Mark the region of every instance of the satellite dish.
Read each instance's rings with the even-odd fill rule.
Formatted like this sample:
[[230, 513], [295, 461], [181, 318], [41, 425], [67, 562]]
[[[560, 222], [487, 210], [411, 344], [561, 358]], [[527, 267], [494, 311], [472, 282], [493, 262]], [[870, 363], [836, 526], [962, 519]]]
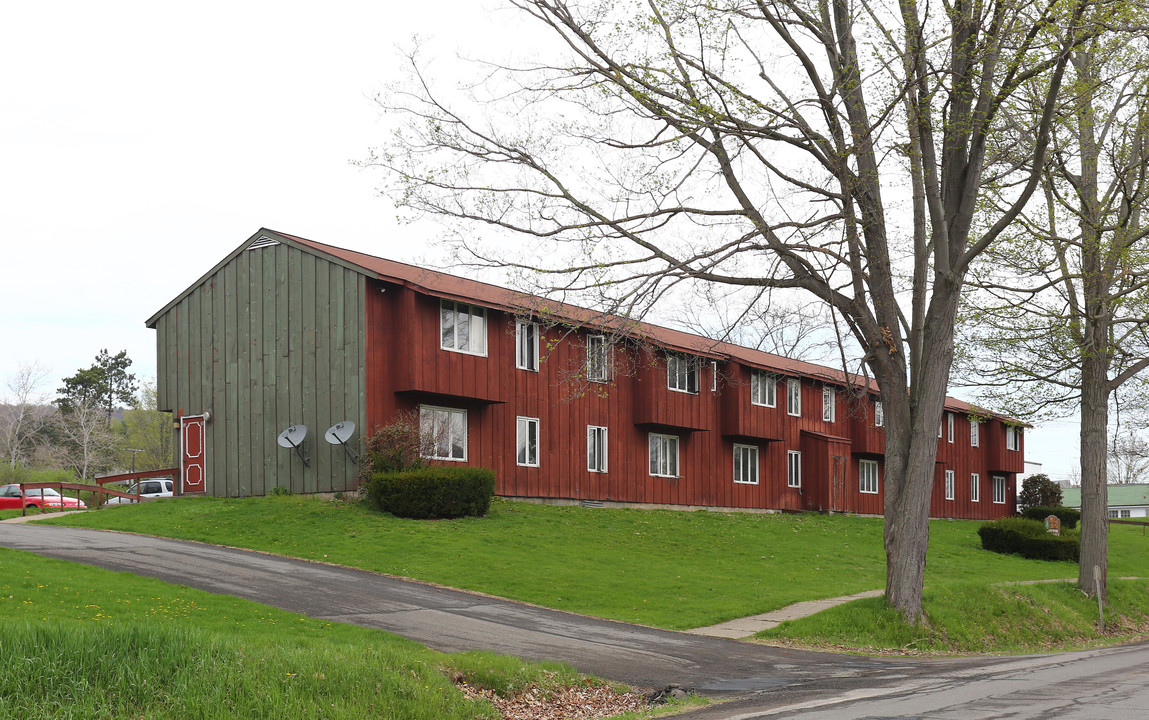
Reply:
[[285, 448], [293, 448], [305, 465], [309, 467], [309, 459], [304, 455], [302, 447], [303, 442], [307, 434], [307, 429], [305, 425], [300, 424], [291, 426], [279, 434], [277, 441], [278, 445]]
[[343, 446], [348, 456], [353, 462], [357, 463], [357, 457], [353, 450], [348, 446], [347, 442], [353, 435], [356, 427], [353, 421], [348, 420], [336, 424], [330, 427], [325, 434], [325, 440], [332, 445], [338, 444]]

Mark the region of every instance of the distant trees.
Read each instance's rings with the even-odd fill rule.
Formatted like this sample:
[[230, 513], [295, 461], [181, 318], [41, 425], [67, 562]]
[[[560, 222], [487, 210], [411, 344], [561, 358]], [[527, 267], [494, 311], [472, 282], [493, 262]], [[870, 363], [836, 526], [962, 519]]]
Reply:
[[65, 414], [69, 414], [83, 406], [100, 408], [104, 410], [107, 423], [111, 424], [111, 416], [116, 403], [128, 405], [134, 401], [137, 388], [136, 376], [127, 371], [133, 363], [124, 350], [113, 356], [104, 348], [98, 355], [94, 364], [89, 368], [80, 370], [73, 376], [64, 378], [64, 385], [58, 389], [57, 407]]
[[1060, 507], [1062, 503], [1062, 488], [1045, 474], [1034, 474], [1023, 479], [1021, 490], [1018, 497], [1018, 503], [1023, 510], [1032, 507]]
[[15, 375], [6, 382], [6, 393], [0, 400], [0, 450], [3, 462], [11, 469], [28, 464], [33, 455], [42, 432], [54, 414], [47, 397], [41, 390], [49, 371], [37, 362], [20, 366]]
[[[171, 414], [157, 410], [156, 393], [156, 385], [154, 380], [145, 380], [133, 403], [133, 407], [125, 412], [122, 427], [124, 449], [131, 448], [142, 450], [136, 457], [136, 469], [141, 470], [149, 470], [167, 468], [174, 462], [175, 444]], [[121, 462], [126, 466], [129, 462], [121, 455]]]

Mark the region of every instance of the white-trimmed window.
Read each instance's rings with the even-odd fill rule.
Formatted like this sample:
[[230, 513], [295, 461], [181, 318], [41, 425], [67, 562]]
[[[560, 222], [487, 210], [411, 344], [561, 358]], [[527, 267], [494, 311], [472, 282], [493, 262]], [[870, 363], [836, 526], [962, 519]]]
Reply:
[[534, 371], [539, 371], [539, 325], [533, 322], [522, 320], [516, 320], [516, 368], [525, 370]]
[[718, 388], [718, 365], [717, 361], [711, 361], [712, 378], [711, 389], [712, 392], [717, 392]]
[[1006, 478], [1003, 476], [993, 476], [992, 480], [993, 488], [993, 503], [998, 504], [1004, 504], [1006, 501]]
[[776, 407], [777, 399], [777, 377], [767, 372], [759, 370], [751, 370], [751, 404], [769, 407]]
[[971, 473], [970, 477], [971, 491], [970, 498], [972, 502], [980, 502], [980, 475], [977, 473]]
[[1005, 429], [1006, 435], [1006, 450], [1016, 451], [1019, 450], [1021, 430], [1021, 428], [1011, 425], [1007, 425]]
[[947, 413], [947, 438], [949, 443], [953, 443], [955, 436], [955, 419], [953, 413]]
[[954, 500], [955, 496], [955, 471], [946, 469], [944, 474], [945, 490], [945, 500]]
[[603, 426], [591, 426], [587, 425], [587, 470], [593, 472], [608, 472], [608, 428]]
[[970, 417], [970, 443], [971, 447], [979, 447], [980, 443], [980, 423], [978, 419], [974, 417]]
[[877, 494], [879, 490], [878, 475], [878, 462], [874, 460], [859, 460], [859, 489], [861, 493], [872, 494]]
[[697, 394], [699, 390], [699, 375], [697, 358], [675, 353], [668, 353], [666, 357], [667, 367], [667, 388], [675, 391]]
[[733, 444], [733, 453], [734, 482], [742, 484], [759, 484], [759, 455], [757, 446], [738, 444]]
[[467, 410], [430, 406], [420, 406], [420, 431], [425, 441], [425, 457], [442, 460], [467, 461]]
[[539, 463], [539, 419], [519, 416], [516, 420], [516, 463], [521, 466], [538, 467]]
[[1108, 509], [1107, 514], [1108, 518], [1112, 519], [1127, 518], [1131, 517], [1131, 511], [1128, 509]]
[[787, 378], [787, 413], [792, 416], [801, 416], [801, 381], [797, 378]]
[[447, 350], [485, 356], [487, 352], [486, 310], [483, 308], [453, 301], [441, 300], [440, 324], [441, 340], [441, 348]]
[[658, 477], [679, 477], [679, 440], [678, 436], [653, 433], [649, 434], [649, 444], [650, 475]]
[[836, 415], [835, 408], [836, 394], [835, 389], [831, 386], [823, 386], [822, 400], [823, 408], [822, 419], [826, 422], [834, 422]]
[[882, 401], [876, 400], [874, 403], [874, 409], [875, 427], [884, 427], [884, 407]]
[[800, 488], [802, 476], [801, 465], [801, 451], [790, 450], [787, 454], [787, 485], [791, 488]]
[[594, 382], [609, 382], [610, 376], [609, 346], [604, 335], [588, 335], [586, 339], [587, 358], [586, 363], [587, 380]]

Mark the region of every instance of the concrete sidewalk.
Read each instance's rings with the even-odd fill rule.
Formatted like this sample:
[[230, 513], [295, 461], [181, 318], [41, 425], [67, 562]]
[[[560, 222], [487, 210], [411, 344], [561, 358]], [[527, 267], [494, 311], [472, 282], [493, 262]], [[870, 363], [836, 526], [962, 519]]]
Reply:
[[691, 634], [733, 639], [739, 639], [751, 636], [762, 630], [775, 627], [784, 621], [798, 619], [858, 599], [883, 596], [884, 590], [872, 590], [852, 595], [821, 600], [799, 602], [771, 612], [741, 618], [710, 626], [683, 631]]

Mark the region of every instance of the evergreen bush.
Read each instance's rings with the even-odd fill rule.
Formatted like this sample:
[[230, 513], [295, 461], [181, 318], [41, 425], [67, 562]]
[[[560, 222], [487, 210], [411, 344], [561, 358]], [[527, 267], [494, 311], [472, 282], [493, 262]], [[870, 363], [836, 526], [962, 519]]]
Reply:
[[1079, 536], [1075, 532], [1060, 536], [1049, 533], [1042, 522], [1026, 518], [1002, 518], [1001, 519], [983, 524], [978, 530], [983, 549], [1004, 554], [1019, 554], [1028, 559], [1078, 561], [1080, 548]]
[[494, 471], [485, 468], [432, 466], [407, 470], [375, 473], [365, 483], [368, 502], [376, 508], [400, 517], [418, 519], [453, 518], [467, 516], [483, 516], [488, 512], [494, 493], [495, 481]]

